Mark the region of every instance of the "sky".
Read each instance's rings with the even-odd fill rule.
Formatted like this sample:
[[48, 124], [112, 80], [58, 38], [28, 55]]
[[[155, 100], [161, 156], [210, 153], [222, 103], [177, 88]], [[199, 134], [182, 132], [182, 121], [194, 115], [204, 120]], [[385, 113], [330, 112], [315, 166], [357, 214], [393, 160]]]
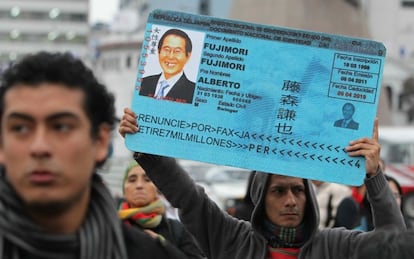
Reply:
[[119, 2], [119, 0], [90, 0], [90, 7], [89, 20], [91, 24], [98, 22], [105, 22], [107, 23], [112, 21], [117, 10]]

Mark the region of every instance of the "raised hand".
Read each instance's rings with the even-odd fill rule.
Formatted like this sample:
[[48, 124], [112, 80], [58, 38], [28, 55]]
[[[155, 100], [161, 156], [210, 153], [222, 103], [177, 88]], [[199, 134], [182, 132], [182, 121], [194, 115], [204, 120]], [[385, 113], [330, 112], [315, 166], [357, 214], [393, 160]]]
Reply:
[[138, 124], [136, 119], [137, 117], [135, 113], [129, 108], [125, 108], [124, 110], [124, 114], [122, 117], [118, 131], [121, 135], [123, 137], [125, 137], [125, 134], [130, 133], [136, 133], [138, 130]]
[[374, 124], [373, 134], [372, 138], [365, 137], [360, 139], [354, 140], [350, 142], [348, 147], [346, 147], [346, 150], [350, 156], [364, 156], [366, 160], [366, 173], [369, 177], [376, 175], [378, 170], [380, 159], [380, 145], [378, 139], [378, 118], [376, 118]]

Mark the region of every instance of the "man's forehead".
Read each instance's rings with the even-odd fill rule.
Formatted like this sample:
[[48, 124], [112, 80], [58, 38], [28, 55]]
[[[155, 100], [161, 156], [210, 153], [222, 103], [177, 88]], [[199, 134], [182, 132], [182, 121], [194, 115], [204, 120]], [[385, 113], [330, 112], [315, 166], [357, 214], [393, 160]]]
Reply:
[[173, 43], [181, 45], [184, 44], [185, 46], [185, 38], [179, 35], [171, 34], [169, 35], [165, 38], [165, 39], [163, 43], [163, 47], [165, 45], [173, 44]]
[[8, 90], [4, 97], [4, 104], [2, 116], [1, 120], [8, 119], [30, 119], [28, 120], [40, 119], [51, 120], [66, 117], [86, 117], [86, 113], [84, 109], [83, 100], [84, 93], [79, 89], [75, 88], [69, 88], [58, 84], [44, 83], [37, 86], [25, 85], [24, 84], [18, 85]]
[[304, 182], [303, 178], [299, 178], [295, 177], [281, 175], [273, 174], [272, 176], [271, 174], [270, 184], [290, 185], [294, 184], [295, 185], [303, 185], [304, 183]]

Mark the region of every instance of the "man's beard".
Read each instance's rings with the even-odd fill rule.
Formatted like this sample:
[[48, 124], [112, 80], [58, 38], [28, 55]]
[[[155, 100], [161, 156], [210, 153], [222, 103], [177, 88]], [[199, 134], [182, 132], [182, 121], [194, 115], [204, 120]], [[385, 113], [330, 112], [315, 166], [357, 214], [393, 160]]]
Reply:
[[75, 195], [65, 200], [49, 201], [32, 201], [28, 203], [24, 203], [27, 210], [39, 216], [44, 217], [58, 216], [64, 214], [74, 206], [82, 200], [82, 196], [86, 190], [83, 190], [83, 192], [81, 191]]
[[72, 206], [71, 202], [53, 201], [51, 202], [46, 202], [48, 203], [42, 202], [32, 202], [26, 205], [27, 210], [33, 212], [38, 215], [41, 216], [49, 217], [54, 215], [54, 216], [63, 214]]

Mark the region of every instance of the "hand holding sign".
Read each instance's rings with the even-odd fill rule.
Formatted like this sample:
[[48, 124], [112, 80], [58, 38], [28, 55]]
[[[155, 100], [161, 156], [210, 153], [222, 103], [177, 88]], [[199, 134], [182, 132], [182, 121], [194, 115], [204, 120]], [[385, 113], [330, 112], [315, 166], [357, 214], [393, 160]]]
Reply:
[[138, 126], [136, 118], [137, 118], [135, 113], [129, 108], [125, 108], [124, 110], [124, 114], [120, 122], [119, 128], [118, 130], [122, 137], [125, 137], [126, 134], [133, 134], [139, 131]]
[[380, 145], [378, 141], [378, 119], [375, 119], [373, 134], [372, 138], [367, 138], [367, 137], [355, 140], [350, 142], [350, 146], [346, 147], [346, 150], [350, 156], [361, 156], [365, 157], [366, 162], [364, 163], [366, 164], [365, 168], [366, 174], [370, 177], [375, 175], [378, 171], [380, 160]]

